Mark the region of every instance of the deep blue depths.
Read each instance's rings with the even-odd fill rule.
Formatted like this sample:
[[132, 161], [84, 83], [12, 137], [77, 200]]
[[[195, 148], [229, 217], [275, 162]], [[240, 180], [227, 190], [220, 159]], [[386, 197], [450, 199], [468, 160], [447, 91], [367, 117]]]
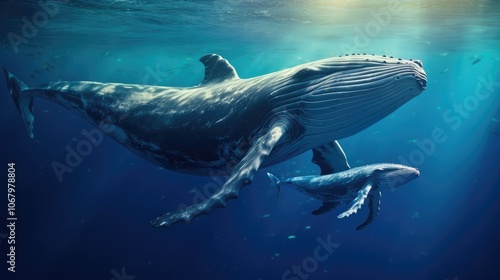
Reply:
[[[283, 189], [279, 201], [264, 171], [272, 172], [282, 177], [318, 173], [308, 153], [257, 173], [252, 184], [242, 191], [239, 199], [187, 225], [177, 225], [168, 230], [150, 228], [148, 222], [158, 214], [175, 208], [181, 203], [189, 204], [213, 179], [179, 174], [161, 169], [131, 153], [109, 138], [105, 138], [79, 166], [58, 181], [50, 165], [55, 161], [64, 163], [67, 145], [74, 148], [83, 138], [82, 130], [94, 127], [58, 105], [39, 99], [35, 100], [35, 141], [29, 138], [2, 79], [0, 86], [1, 167], [13, 160], [16, 164], [17, 187], [16, 274], [5, 273], [6, 239], [1, 239], [0, 267], [3, 279], [112, 279], [122, 268], [137, 279], [281, 279], [284, 272], [313, 254], [318, 237], [341, 245], [307, 277], [315, 279], [497, 279], [500, 256], [499, 228], [500, 212], [500, 144], [500, 84], [493, 85], [490, 91], [480, 83], [481, 79], [500, 81], [498, 33], [489, 32], [499, 22], [490, 20], [488, 12], [498, 10], [495, 2], [478, 0], [477, 5], [447, 3], [435, 6], [421, 0], [419, 13], [411, 14], [398, 22], [395, 15], [386, 32], [372, 38], [365, 51], [422, 59], [429, 78], [428, 89], [390, 116], [366, 130], [341, 142], [353, 166], [381, 162], [406, 162], [419, 168], [422, 177], [392, 192], [383, 193], [380, 217], [364, 231], [353, 230], [366, 217], [366, 209], [347, 219], [337, 220], [338, 209], [321, 216], [309, 215], [320, 203], [289, 189]], [[202, 78], [203, 66], [196, 60], [205, 53], [216, 52], [229, 59], [242, 77], [251, 77], [317, 59], [342, 53], [341, 42], [353, 42], [355, 26], [362, 27], [370, 18], [325, 24], [324, 20], [347, 14], [358, 15], [383, 5], [350, 6], [341, 0], [327, 17], [311, 3], [307, 8], [299, 2], [271, 4], [262, 1], [214, 2], [182, 1], [152, 2], [122, 1], [71, 1], [60, 6], [61, 10], [37, 36], [15, 53], [7, 37], [8, 32], [21, 32], [19, 19], [40, 10], [34, 3], [10, 1], [5, 4], [8, 16], [0, 22], [4, 46], [0, 54], [0, 61], [11, 72], [31, 86], [55, 80], [93, 80], [107, 82], [147, 83], [178, 86], [195, 86]], [[437, 132], [447, 137], [427, 154], [419, 152], [418, 144], [429, 140]], [[1, 187], [1, 224], [5, 224], [6, 190]], [[472, 110], [463, 116], [450, 110], [464, 102]], [[440, 9], [448, 11], [441, 21], [428, 20]], [[474, 103], [476, 91], [488, 97]]]

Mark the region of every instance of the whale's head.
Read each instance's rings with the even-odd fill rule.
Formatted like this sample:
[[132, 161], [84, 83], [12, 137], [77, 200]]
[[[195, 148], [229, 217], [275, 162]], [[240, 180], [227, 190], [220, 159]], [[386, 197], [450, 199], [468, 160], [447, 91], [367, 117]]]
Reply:
[[365, 167], [370, 170], [366, 170], [368, 175], [369, 180], [372, 180], [378, 187], [381, 190], [393, 189], [411, 181], [419, 177], [420, 173], [418, 169], [406, 165], [385, 163], [383, 164], [374, 164]]
[[289, 80], [286, 90], [290, 97], [288, 101], [283, 99], [285, 108], [295, 108], [297, 112], [294, 116], [299, 123], [305, 128], [307, 137], [315, 137], [315, 142], [323, 140], [339, 139], [350, 136], [372, 125], [393, 112], [408, 101], [417, 96], [426, 88], [427, 77], [420, 60], [407, 60], [392, 57], [369, 55], [348, 55], [316, 61], [298, 66], [288, 70]]

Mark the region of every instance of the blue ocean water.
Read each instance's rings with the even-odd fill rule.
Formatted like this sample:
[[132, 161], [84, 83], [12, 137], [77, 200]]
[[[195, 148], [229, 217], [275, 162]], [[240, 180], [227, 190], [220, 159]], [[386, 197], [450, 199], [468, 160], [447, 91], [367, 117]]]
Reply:
[[310, 161], [310, 152], [288, 161], [259, 171], [237, 200], [230, 201], [225, 209], [219, 209], [188, 224], [178, 224], [167, 230], [151, 228], [148, 222], [159, 214], [176, 208], [180, 203], [191, 204], [213, 192], [214, 179], [184, 175], [162, 169], [136, 156], [110, 138], [106, 138], [60, 182], [52, 169], [52, 162], [65, 162], [68, 147], [73, 148], [84, 138], [82, 131], [93, 126], [57, 104], [35, 99], [35, 140], [30, 139], [2, 79], [0, 86], [1, 163], [7, 180], [7, 163], [16, 162], [16, 186], [15, 273], [7, 271], [10, 249], [7, 224], [7, 185], [1, 189], [0, 266], [2, 279], [263, 279], [438, 279], [442, 280], [499, 279], [500, 251], [500, 183], [500, 68], [500, 4], [496, 1], [332, 1], [323, 0], [299, 1], [230, 0], [212, 1], [139, 1], [131, 0], [2, 1], [0, 24], [1, 39], [0, 63], [30, 86], [58, 80], [84, 80], [178, 86], [196, 86], [203, 78], [203, 65], [197, 60], [206, 53], [217, 53], [228, 59], [244, 79], [319, 59], [354, 52], [376, 53], [423, 60], [428, 77], [427, 89], [388, 117], [354, 136], [340, 140], [352, 166], [382, 162], [404, 163], [419, 168], [421, 177], [393, 191], [383, 192], [380, 216], [369, 226], [360, 232], [353, 230], [367, 216], [367, 209], [346, 219], [337, 219], [340, 209], [318, 216], [309, 215], [321, 203], [290, 189], [282, 189], [279, 200], [265, 172], [271, 172], [283, 178], [320, 172]]

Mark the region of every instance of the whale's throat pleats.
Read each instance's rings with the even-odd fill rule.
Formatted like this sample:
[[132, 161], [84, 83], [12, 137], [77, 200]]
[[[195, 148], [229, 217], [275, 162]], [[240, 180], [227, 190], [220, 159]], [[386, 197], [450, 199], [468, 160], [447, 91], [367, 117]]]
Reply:
[[[308, 137], [320, 139], [327, 137], [331, 139], [338, 139], [350, 136], [368, 127], [391, 113], [414, 96], [409, 94], [415, 85], [412, 68], [397, 64], [393, 65], [363, 63], [354, 63], [350, 65], [329, 65], [329, 68], [321, 69], [304, 69], [297, 72], [294, 79], [290, 80], [281, 90], [283, 94], [278, 103], [283, 108], [296, 109], [295, 117], [308, 131]], [[317, 74], [322, 71], [330, 73], [322, 75]]]

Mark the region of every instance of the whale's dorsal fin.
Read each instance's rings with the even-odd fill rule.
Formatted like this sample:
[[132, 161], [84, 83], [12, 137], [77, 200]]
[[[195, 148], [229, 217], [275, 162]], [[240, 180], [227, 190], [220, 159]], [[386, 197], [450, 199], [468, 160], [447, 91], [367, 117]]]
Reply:
[[205, 66], [205, 75], [203, 80], [200, 85], [215, 83], [219, 83], [228, 80], [239, 79], [238, 75], [234, 67], [225, 59], [219, 55], [215, 54], [208, 54], [200, 58], [200, 60]]
[[331, 141], [324, 145], [319, 146], [313, 149], [313, 155], [312, 162], [316, 164], [320, 167], [321, 171], [321, 175], [325, 175], [344, 171], [350, 169], [346, 156], [344, 152], [339, 143], [335, 140], [336, 141]]

